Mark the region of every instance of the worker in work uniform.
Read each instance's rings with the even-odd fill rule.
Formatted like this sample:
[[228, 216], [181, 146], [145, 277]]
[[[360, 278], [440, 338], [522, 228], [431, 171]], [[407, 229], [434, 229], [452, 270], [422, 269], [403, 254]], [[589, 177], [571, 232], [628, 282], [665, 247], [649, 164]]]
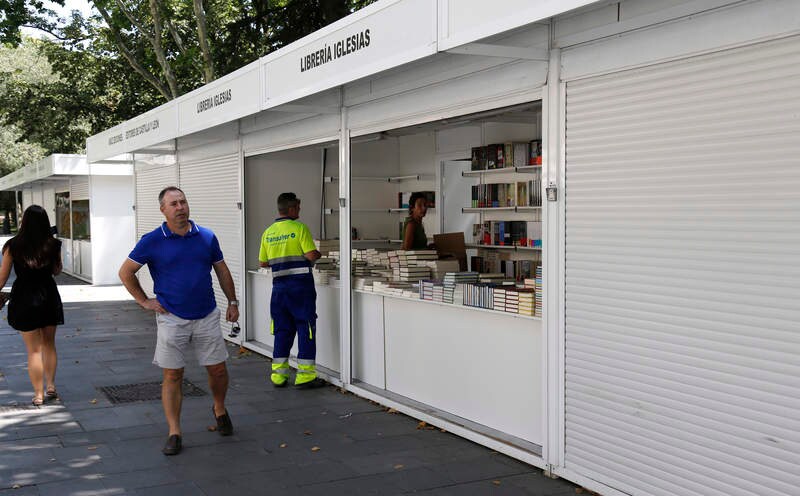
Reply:
[[274, 344], [271, 380], [275, 387], [285, 387], [289, 381], [289, 368], [288, 359], [296, 333], [298, 337], [298, 368], [295, 378], [295, 387], [301, 389], [317, 388], [326, 385], [325, 381], [317, 377], [315, 364], [316, 346], [316, 294], [312, 272], [313, 263], [321, 256], [314, 243], [308, 227], [299, 221], [300, 201], [294, 193], [281, 193], [277, 199], [279, 218], [263, 232], [259, 256], [260, 267], [271, 267], [273, 284], [270, 308], [272, 333], [274, 337]]

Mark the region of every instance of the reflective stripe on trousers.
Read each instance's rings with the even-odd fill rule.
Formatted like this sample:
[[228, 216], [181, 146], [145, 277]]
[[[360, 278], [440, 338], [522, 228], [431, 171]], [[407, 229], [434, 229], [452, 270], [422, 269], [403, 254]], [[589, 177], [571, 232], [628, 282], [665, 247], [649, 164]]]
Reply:
[[298, 385], [313, 381], [317, 376], [315, 365], [315, 361], [307, 359], [299, 359], [297, 371], [295, 379], [295, 384]]
[[283, 384], [288, 381], [289, 377], [290, 369], [288, 361], [288, 357], [284, 358], [273, 358], [271, 369], [272, 368], [271, 380], [275, 384]]

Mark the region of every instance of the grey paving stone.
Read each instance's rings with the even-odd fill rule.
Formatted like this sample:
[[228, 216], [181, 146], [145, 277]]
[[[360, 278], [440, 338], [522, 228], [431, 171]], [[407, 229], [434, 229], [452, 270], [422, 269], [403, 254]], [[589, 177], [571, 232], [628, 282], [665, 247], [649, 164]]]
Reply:
[[208, 496], [197, 485], [192, 482], [182, 482], [180, 483], [137, 489], [130, 492], [127, 494], [146, 496]]
[[381, 479], [386, 481], [394, 486], [398, 487], [405, 492], [417, 492], [429, 489], [451, 485], [455, 482], [432, 467], [423, 467], [409, 468], [403, 464], [403, 466], [395, 465], [392, 471], [380, 475]]
[[62, 446], [60, 437], [56, 436], [50, 436], [46, 437], [43, 437], [0, 442], [0, 454], [6, 454], [16, 452], [32, 450], [46, 449], [58, 447]]
[[38, 485], [39, 493], [42, 496], [113, 496], [126, 493], [120, 489], [107, 489], [99, 478], [79, 478]]
[[[49, 494], [166, 494], [244, 495], [280, 492], [287, 494], [397, 494], [436, 490], [443, 494], [524, 494], [559, 496], [574, 486], [542, 477], [540, 470], [439, 430], [416, 429], [418, 421], [400, 414], [388, 414], [383, 407], [331, 387], [311, 391], [275, 390], [267, 380], [269, 361], [255, 354], [239, 356], [231, 345], [229, 367], [231, 382], [227, 402], [235, 428], [234, 436], [222, 437], [206, 429], [213, 424], [210, 397], [185, 399], [182, 415], [185, 451], [172, 458], [160, 454], [168, 432], [160, 401], [111, 405], [96, 387], [161, 380], [161, 371], [152, 364], [155, 322], [132, 302], [68, 303], [66, 321], [57, 334], [60, 360], [58, 382], [62, 403], [14, 417], [0, 416], [0, 489], [22, 483], [19, 494], [39, 494], [42, 487]], [[0, 321], [0, 404], [16, 401], [23, 405], [30, 400], [24, 343]], [[191, 363], [184, 373], [189, 380], [207, 391], [206, 370]], [[501, 480], [497, 488], [490, 481]]]
[[108, 489], [114, 489], [128, 491], [143, 488], [174, 484], [182, 481], [177, 477], [169, 467], [156, 467], [145, 470], [138, 470], [125, 473], [106, 474], [102, 476], [101, 480], [104, 486]]
[[508, 477], [501, 478], [503, 483], [522, 488], [535, 496], [568, 496], [575, 495], [576, 486], [568, 481], [559, 478], [555, 479], [543, 476], [541, 470]]
[[469, 483], [452, 485], [419, 492], [419, 494], [427, 496], [484, 496], [488, 495], [507, 496], [530, 496], [530, 493], [518, 487], [503, 484], [501, 480], [494, 479], [492, 480], [485, 480]]
[[373, 475], [316, 484], [302, 486], [302, 494], [312, 496], [328, 496], [333, 494], [362, 495], [390, 495], [401, 494], [404, 492], [403, 488], [389, 482], [383, 476]]
[[109, 430], [86, 432], [85, 431], [63, 434], [58, 437], [61, 446], [67, 447], [74, 446], [79, 446], [99, 444], [118, 441], [122, 439], [117, 430], [111, 429]]

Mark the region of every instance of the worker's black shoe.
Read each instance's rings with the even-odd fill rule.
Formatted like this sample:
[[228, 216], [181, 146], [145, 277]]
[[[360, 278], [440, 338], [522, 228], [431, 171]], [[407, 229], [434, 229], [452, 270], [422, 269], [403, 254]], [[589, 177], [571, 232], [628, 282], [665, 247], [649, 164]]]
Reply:
[[299, 384], [295, 384], [295, 389], [313, 389], [323, 387], [329, 384], [325, 381], [317, 377], [311, 381]]
[[175, 455], [179, 454], [182, 449], [182, 439], [180, 435], [170, 435], [162, 451], [163, 454], [168, 456]]
[[288, 384], [289, 382], [290, 381], [286, 380], [281, 383], [277, 383], [273, 382], [272, 381], [273, 387], [278, 388], [285, 388]]
[[232, 423], [227, 411], [227, 409], [223, 415], [217, 417], [212, 406], [212, 414], [214, 414], [217, 424], [217, 431], [220, 435], [225, 436], [230, 436], [233, 432], [233, 428]]

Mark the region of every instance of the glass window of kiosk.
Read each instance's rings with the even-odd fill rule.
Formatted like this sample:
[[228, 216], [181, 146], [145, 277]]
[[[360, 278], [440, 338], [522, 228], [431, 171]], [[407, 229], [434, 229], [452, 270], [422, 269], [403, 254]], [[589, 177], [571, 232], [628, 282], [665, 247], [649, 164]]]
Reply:
[[76, 200], [72, 202], [72, 229], [73, 239], [78, 240], [91, 240], [90, 225], [90, 219], [89, 200]]
[[61, 192], [55, 194], [56, 206], [55, 214], [56, 216], [55, 223], [57, 231], [57, 235], [60, 237], [70, 239], [71, 235], [70, 208], [70, 203], [69, 192]]

